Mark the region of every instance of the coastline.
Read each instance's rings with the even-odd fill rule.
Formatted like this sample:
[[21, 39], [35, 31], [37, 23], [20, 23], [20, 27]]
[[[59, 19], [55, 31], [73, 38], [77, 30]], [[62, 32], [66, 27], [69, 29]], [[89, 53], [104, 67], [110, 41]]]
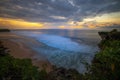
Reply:
[[38, 53], [32, 50], [27, 46], [23, 43], [19, 42], [11, 41], [13, 40], [4, 39], [2, 40], [1, 40], [3, 45], [7, 48], [9, 49], [10, 53], [9, 54], [14, 57], [16, 58], [23, 59], [27, 58], [32, 60], [33, 65], [37, 66], [39, 69], [40, 70], [44, 69], [48, 72], [50, 72], [52, 70], [52, 66], [50, 62], [48, 60], [44, 59], [39, 59], [34, 56], [37, 56]]
[[[86, 70], [82, 68], [85, 66], [81, 65], [84, 64], [80, 62], [84, 60], [85, 60], [89, 62], [92, 60], [93, 57], [91, 57], [95, 54], [90, 54], [94, 52], [86, 51], [91, 49], [87, 46], [86, 45], [79, 46], [79, 41], [77, 44], [77, 42], [72, 40], [68, 38], [60, 37], [60, 39], [58, 34], [57, 38], [53, 36], [52, 35], [52, 40], [50, 37], [51, 35], [44, 36], [40, 36], [38, 33], [34, 38], [34, 36], [35, 35], [33, 34], [30, 34], [30, 32], [26, 32], [22, 34], [18, 32], [9, 32], [1, 34], [0, 33], [1, 39], [8, 40], [7, 42], [11, 43], [13, 44], [9, 44], [12, 45], [14, 44], [14, 46], [8, 48], [8, 49], [13, 47], [14, 48], [15, 46], [16, 50], [16, 53], [15, 52], [11, 52], [12, 54], [14, 53], [13, 57], [14, 56], [17, 58], [21, 57], [28, 58], [32, 59], [32, 61], [36, 61], [32, 63], [40, 67], [41, 70], [41, 66], [46, 68], [48, 68], [46, 67], [50, 65], [50, 69], [51, 68], [51, 65], [54, 65], [60, 67], [77, 69], [77, 70], [82, 73]], [[50, 46], [57, 45], [55, 44], [60, 45], [56, 47], [61, 48], [63, 49], [67, 47], [66, 46], [68, 47], [68, 51], [60, 50], [56, 48], [57, 49], [54, 49], [48, 46], [46, 46], [48, 42], [51, 44]], [[43, 44], [44, 43], [38, 40], [41, 39], [46, 42]], [[75, 51], [78, 50], [79, 47], [80, 51], [79, 49], [80, 52], [79, 53]], [[72, 61], [77, 62], [77, 64], [71, 63], [74, 62]], [[78, 58], [83, 57], [83, 59], [80, 59]], [[64, 44], [63, 42], [67, 43], [69, 44]], [[49, 69], [46, 71], [50, 71], [51, 70]], [[8, 44], [4, 44], [7, 45], [9, 46], [10, 45]], [[16, 48], [15, 44], [17, 45], [17, 48]], [[71, 52], [69, 51], [73, 50], [73, 52]], [[18, 49], [20, 49], [20, 51], [17, 50]], [[84, 51], [85, 51], [85, 55], [84, 52], [81, 51]], [[86, 47], [87, 48], [89, 49], [86, 49], [85, 48]], [[24, 52], [26, 55], [23, 54]], [[27, 55], [29, 55], [30, 56], [25, 56]], [[80, 68], [81, 66], [83, 67], [81, 68]], [[83, 50], [84, 48], [85, 49], [85, 50]], [[89, 53], [86, 52], [91, 52]], [[63, 61], [60, 60], [65, 60]], [[32, 37], [31, 36], [34, 35]], [[23, 47], [24, 45], [24, 49]], [[16, 57], [17, 55], [18, 57]], [[24, 35], [25, 34], [27, 35]], [[9, 42], [10, 41], [12, 42]], [[60, 41], [62, 42], [59, 42]], [[52, 44], [51, 43], [52, 41]], [[71, 46], [72, 45], [74, 46]], [[89, 55], [86, 55], [87, 54]], [[73, 58], [70, 58], [71, 57]], [[88, 60], [89, 58], [89, 61]]]
[[[29, 76], [27, 76], [28, 78], [34, 75], [36, 77], [37, 74], [34, 74], [34, 72], [35, 72], [39, 73], [38, 70], [34, 70], [36, 69], [34, 68], [39, 69], [34, 66], [33, 67], [30, 59], [32, 59], [34, 65], [42, 66], [44, 68], [39, 68], [40, 74], [37, 75], [40, 76], [40, 80], [59, 80], [57, 79], [64, 80], [98, 80], [96, 79], [100, 80], [104, 79], [107, 80], [111, 80], [116, 79], [114, 80], [119, 80], [120, 78], [119, 76], [120, 72], [119, 68], [120, 66], [118, 63], [120, 63], [119, 56], [120, 48], [119, 50], [120, 42], [120, 38], [119, 36], [120, 32], [118, 32], [115, 30], [114, 30], [110, 32], [105, 32], [105, 34], [101, 33], [101, 31], [99, 35], [100, 35], [102, 39], [100, 43], [98, 45], [100, 49], [100, 50], [94, 57], [92, 61], [92, 64], [90, 65], [86, 63], [85, 63], [87, 70], [88, 71], [84, 74], [85, 73], [80, 73], [75, 69], [66, 69], [63, 67], [59, 67], [53, 66], [53, 68], [51, 71], [47, 71], [46, 73], [45, 68], [48, 68], [48, 64], [45, 62], [47, 61], [46, 59], [44, 63], [44, 61], [45, 57], [41, 58], [38, 55], [37, 57], [37, 53], [32, 50], [29, 46], [30, 45], [26, 45], [26, 42], [22, 42], [18, 40], [11, 38], [7, 39], [9, 38], [5, 36], [5, 38], [0, 38], [1, 39], [0, 42], [2, 41], [2, 46], [4, 45], [5, 47], [1, 47], [1, 62], [0, 60], [2, 66], [1, 71], [4, 75], [0, 76], [3, 78], [5, 78], [7, 79], [9, 76], [6, 78], [7, 73], [8, 75], [8, 72], [11, 74], [11, 72], [16, 73], [14, 72], [18, 71], [17, 73], [21, 72], [22, 68], [23, 66], [23, 70], [22, 72], [26, 71], [25, 73]], [[12, 56], [16, 57], [16, 60], [14, 57], [10, 58], [11, 52], [9, 56], [8, 54], [7, 57], [3, 54], [6, 54], [5, 50], [8, 50], [7, 54], [8, 52], [9, 54], [9, 50], [14, 52], [11, 53], [15, 53]], [[24, 64], [20, 64], [22, 61], [22, 60], [19, 59], [18, 58], [24, 59], [23, 58], [29, 58], [29, 62], [27, 63], [24, 63], [25, 62], [27, 61], [27, 59], [25, 61], [23, 60], [23, 61]], [[32, 75], [29, 75], [29, 73], [31, 70], [33, 70]], [[30, 69], [29, 66], [26, 67], [26, 64], [30, 65], [31, 65]], [[20, 60], [20, 61], [17, 62], [17, 67], [16, 64], [17, 59]], [[41, 60], [40, 62], [38, 59], [43, 59], [43, 61]], [[25, 66], [26, 68], [27, 69], [25, 71], [24, 68]], [[16, 78], [16, 74], [13, 74], [15, 77]], [[37, 77], [38, 79], [39, 80], [39, 77]], [[24, 56], [24, 57], [21, 56], [25, 55]], [[2, 71], [3, 69], [4, 71], [4, 72]], [[13, 78], [11, 76], [9, 77]], [[39, 46], [38, 49], [40, 48]], [[42, 57], [41, 54], [40, 56]], [[39, 58], [37, 59], [38, 56]], [[19, 57], [18, 55], [19, 53]], [[13, 58], [13, 60], [11, 59]], [[12, 67], [11, 65], [12, 63]], [[21, 67], [21, 71], [20, 69]], [[21, 76], [20, 78], [22, 78]], [[17, 50], [18, 49], [20, 50]], [[24, 53], [25, 52], [27, 53]], [[29, 63], [30, 61], [30, 64]], [[76, 65], [76, 62], [75, 63]], [[32, 66], [32, 69], [31, 68]], [[50, 67], [49, 68], [50, 70]], [[10, 70], [10, 72], [9, 71]]]

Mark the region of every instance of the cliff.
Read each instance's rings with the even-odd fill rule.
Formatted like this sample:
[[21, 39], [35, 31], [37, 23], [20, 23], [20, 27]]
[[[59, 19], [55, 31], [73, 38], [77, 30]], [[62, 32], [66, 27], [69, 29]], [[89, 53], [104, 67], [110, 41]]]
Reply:
[[100, 37], [101, 35], [102, 40], [99, 44], [100, 49], [101, 49], [95, 56], [92, 62], [92, 64], [90, 68], [90, 74], [87, 75], [90, 75], [89, 79], [92, 80], [120, 80], [120, 63], [119, 65], [120, 61], [120, 32], [118, 32], [118, 31], [114, 29], [115, 30], [113, 30], [109, 32], [99, 32]]
[[6, 49], [7, 50], [4, 46], [3, 47], [1, 41], [0, 43], [0, 76], [0, 80], [8, 79], [11, 80], [46, 80], [120, 80], [120, 32], [116, 31], [118, 30], [113, 30], [110, 32], [99, 32], [100, 37], [101, 35], [102, 41], [100, 42], [101, 48], [101, 50], [95, 55], [91, 65], [88, 65], [88, 70], [85, 74], [81, 74], [76, 71], [77, 70], [71, 69], [66, 69], [61, 67], [59, 68], [55, 66], [54, 65], [53, 71], [52, 71], [48, 73], [47, 74], [45, 70], [38, 71], [38, 69], [34, 66], [32, 65], [31, 60], [25, 59], [22, 60], [14, 58], [9, 55], [5, 55], [5, 54], [9, 54], [9, 52], [6, 53]]
[[103, 40], [120, 40], [120, 32], [119, 32], [115, 29], [110, 32], [98, 32], [98, 33], [102, 39]]

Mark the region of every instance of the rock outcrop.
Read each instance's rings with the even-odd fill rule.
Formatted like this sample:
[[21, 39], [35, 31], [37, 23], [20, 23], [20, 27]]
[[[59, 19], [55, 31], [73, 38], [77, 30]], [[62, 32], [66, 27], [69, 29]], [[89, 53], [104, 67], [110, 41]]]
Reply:
[[120, 40], [120, 32], [115, 29], [110, 32], [98, 32], [100, 36], [102, 39], [103, 40]]

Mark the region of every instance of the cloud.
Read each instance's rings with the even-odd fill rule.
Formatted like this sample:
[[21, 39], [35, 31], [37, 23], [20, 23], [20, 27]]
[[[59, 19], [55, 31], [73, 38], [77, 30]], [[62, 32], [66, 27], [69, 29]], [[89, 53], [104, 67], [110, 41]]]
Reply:
[[44, 24], [40, 23], [30, 22], [19, 19], [14, 19], [4, 18], [0, 18], [0, 28], [4, 28], [17, 29], [30, 29], [28, 28], [33, 29], [38, 29], [43, 28]]
[[85, 18], [81, 21], [70, 21], [67, 23], [71, 25], [72, 26], [74, 27], [72, 28], [82, 28], [80, 27], [85, 28], [93, 28], [102, 27], [113, 26], [118, 25], [116, 26], [120, 25], [120, 12], [112, 12], [114, 13], [102, 14], [101, 16], [91, 17], [89, 18]]
[[55, 19], [65, 20], [67, 18], [60, 16], [50, 16]]
[[69, 1], [61, 1], [63, 0], [54, 1], [54, 2], [50, 0], [14, 0], [6, 1], [8, 0], [4, 1], [2, 1], [4, 0], [0, 1], [0, 9], [1, 7], [0, 14], [1, 14], [0, 17], [9, 17], [4, 15], [7, 14], [5, 15], [9, 15], [10, 18], [21, 18], [26, 20], [42, 22], [61, 22], [61, 20], [53, 18], [54, 17], [49, 17], [52, 16], [56, 16], [67, 17], [73, 14], [77, 9], [74, 7], [69, 3], [67, 2]]
[[100, 15], [109, 13], [118, 12], [120, 11], [120, 0], [0, 0], [0, 17], [6, 18], [17, 19], [21, 19], [30, 22], [38, 22], [57, 23], [61, 22], [76, 21], [74, 22], [82, 21], [86, 18], [93, 17]]

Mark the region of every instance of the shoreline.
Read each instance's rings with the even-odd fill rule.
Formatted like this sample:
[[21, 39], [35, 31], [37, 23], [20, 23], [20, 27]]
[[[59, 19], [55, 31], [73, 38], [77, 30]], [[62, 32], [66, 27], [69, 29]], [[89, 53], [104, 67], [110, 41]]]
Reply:
[[52, 71], [52, 66], [50, 62], [48, 60], [44, 59], [39, 59], [34, 56], [38, 56], [38, 54], [40, 57], [40, 54], [39, 54], [38, 53], [34, 51], [23, 43], [14, 41], [7, 39], [1, 39], [2, 44], [7, 48], [9, 49], [10, 53], [9, 54], [14, 57], [16, 58], [23, 59], [28, 58], [26, 59], [31, 59], [32, 62], [34, 66], [37, 66], [39, 70], [40, 70], [44, 69], [48, 72]]

